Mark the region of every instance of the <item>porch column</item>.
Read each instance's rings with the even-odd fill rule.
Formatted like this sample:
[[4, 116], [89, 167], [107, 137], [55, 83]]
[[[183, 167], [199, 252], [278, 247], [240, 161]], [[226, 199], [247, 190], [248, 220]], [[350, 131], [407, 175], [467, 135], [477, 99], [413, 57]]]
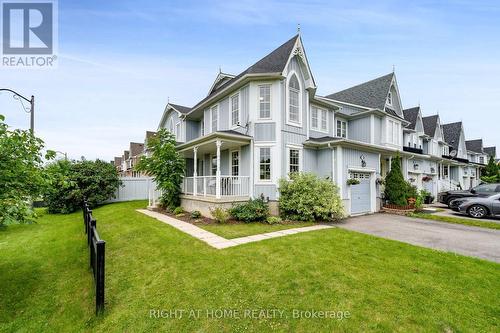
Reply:
[[217, 163], [216, 176], [216, 197], [218, 200], [221, 196], [221, 181], [220, 162], [220, 149], [222, 142], [219, 140], [217, 140], [216, 143], [216, 159]]
[[392, 156], [390, 156], [389, 159], [389, 164], [388, 169], [390, 173], [392, 166]]
[[195, 147], [193, 149], [194, 159], [193, 178], [193, 196], [196, 196], [197, 194], [197, 149], [199, 148]]

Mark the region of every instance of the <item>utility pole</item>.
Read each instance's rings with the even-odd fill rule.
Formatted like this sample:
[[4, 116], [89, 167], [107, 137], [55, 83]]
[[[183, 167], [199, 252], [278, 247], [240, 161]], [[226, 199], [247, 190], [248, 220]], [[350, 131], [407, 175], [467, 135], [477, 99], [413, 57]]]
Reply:
[[35, 102], [35, 98], [32, 94], [31, 99], [27, 98], [13, 90], [5, 88], [0, 88], [0, 92], [5, 91], [12, 93], [14, 98], [20, 100], [22, 105], [22, 100], [26, 101], [26, 102], [30, 103], [30, 110], [27, 112], [30, 113], [30, 130], [33, 135], [34, 133], [34, 114], [35, 108], [34, 104]]

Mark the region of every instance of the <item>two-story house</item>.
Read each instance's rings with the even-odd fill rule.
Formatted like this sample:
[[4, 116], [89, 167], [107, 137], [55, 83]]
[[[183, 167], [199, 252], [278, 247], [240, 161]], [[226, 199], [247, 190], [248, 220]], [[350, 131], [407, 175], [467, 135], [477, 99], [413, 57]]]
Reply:
[[[402, 159], [402, 166], [405, 177], [416, 186], [427, 189], [434, 195], [444, 188], [444, 180], [453, 185], [465, 187], [465, 167], [469, 165], [462, 123], [442, 125], [438, 116], [423, 117], [420, 107], [403, 110], [395, 72], [326, 96], [316, 95], [317, 87], [299, 34], [292, 38], [238, 75], [219, 72], [205, 97], [191, 108], [168, 102], [158, 128], [166, 128], [176, 136], [178, 151], [185, 157], [187, 168], [182, 188], [181, 203], [188, 210], [198, 210], [207, 216], [210, 207], [217, 205], [226, 206], [263, 195], [274, 209], [279, 198], [278, 180], [287, 176], [292, 172], [305, 171], [329, 178], [337, 184], [347, 213], [352, 215], [379, 211], [384, 186], [378, 180], [389, 172], [392, 159], [399, 153]], [[358, 185], [346, 185], [349, 178], [359, 179]]]

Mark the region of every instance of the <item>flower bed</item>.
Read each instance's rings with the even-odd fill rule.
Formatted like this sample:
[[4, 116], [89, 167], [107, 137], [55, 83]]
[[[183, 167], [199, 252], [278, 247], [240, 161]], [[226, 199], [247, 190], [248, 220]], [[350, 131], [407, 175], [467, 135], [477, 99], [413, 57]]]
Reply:
[[385, 204], [382, 208], [382, 212], [398, 215], [406, 215], [415, 211], [415, 207], [414, 205], [410, 205], [402, 206], [391, 204]]

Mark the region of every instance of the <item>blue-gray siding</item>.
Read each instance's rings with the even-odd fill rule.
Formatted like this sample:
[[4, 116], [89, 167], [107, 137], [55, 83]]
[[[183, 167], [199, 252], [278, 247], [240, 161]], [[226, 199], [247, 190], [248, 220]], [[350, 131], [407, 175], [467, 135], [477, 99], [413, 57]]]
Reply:
[[254, 129], [254, 140], [257, 141], [275, 141], [276, 139], [276, 125], [273, 121], [272, 123], [256, 123]]

